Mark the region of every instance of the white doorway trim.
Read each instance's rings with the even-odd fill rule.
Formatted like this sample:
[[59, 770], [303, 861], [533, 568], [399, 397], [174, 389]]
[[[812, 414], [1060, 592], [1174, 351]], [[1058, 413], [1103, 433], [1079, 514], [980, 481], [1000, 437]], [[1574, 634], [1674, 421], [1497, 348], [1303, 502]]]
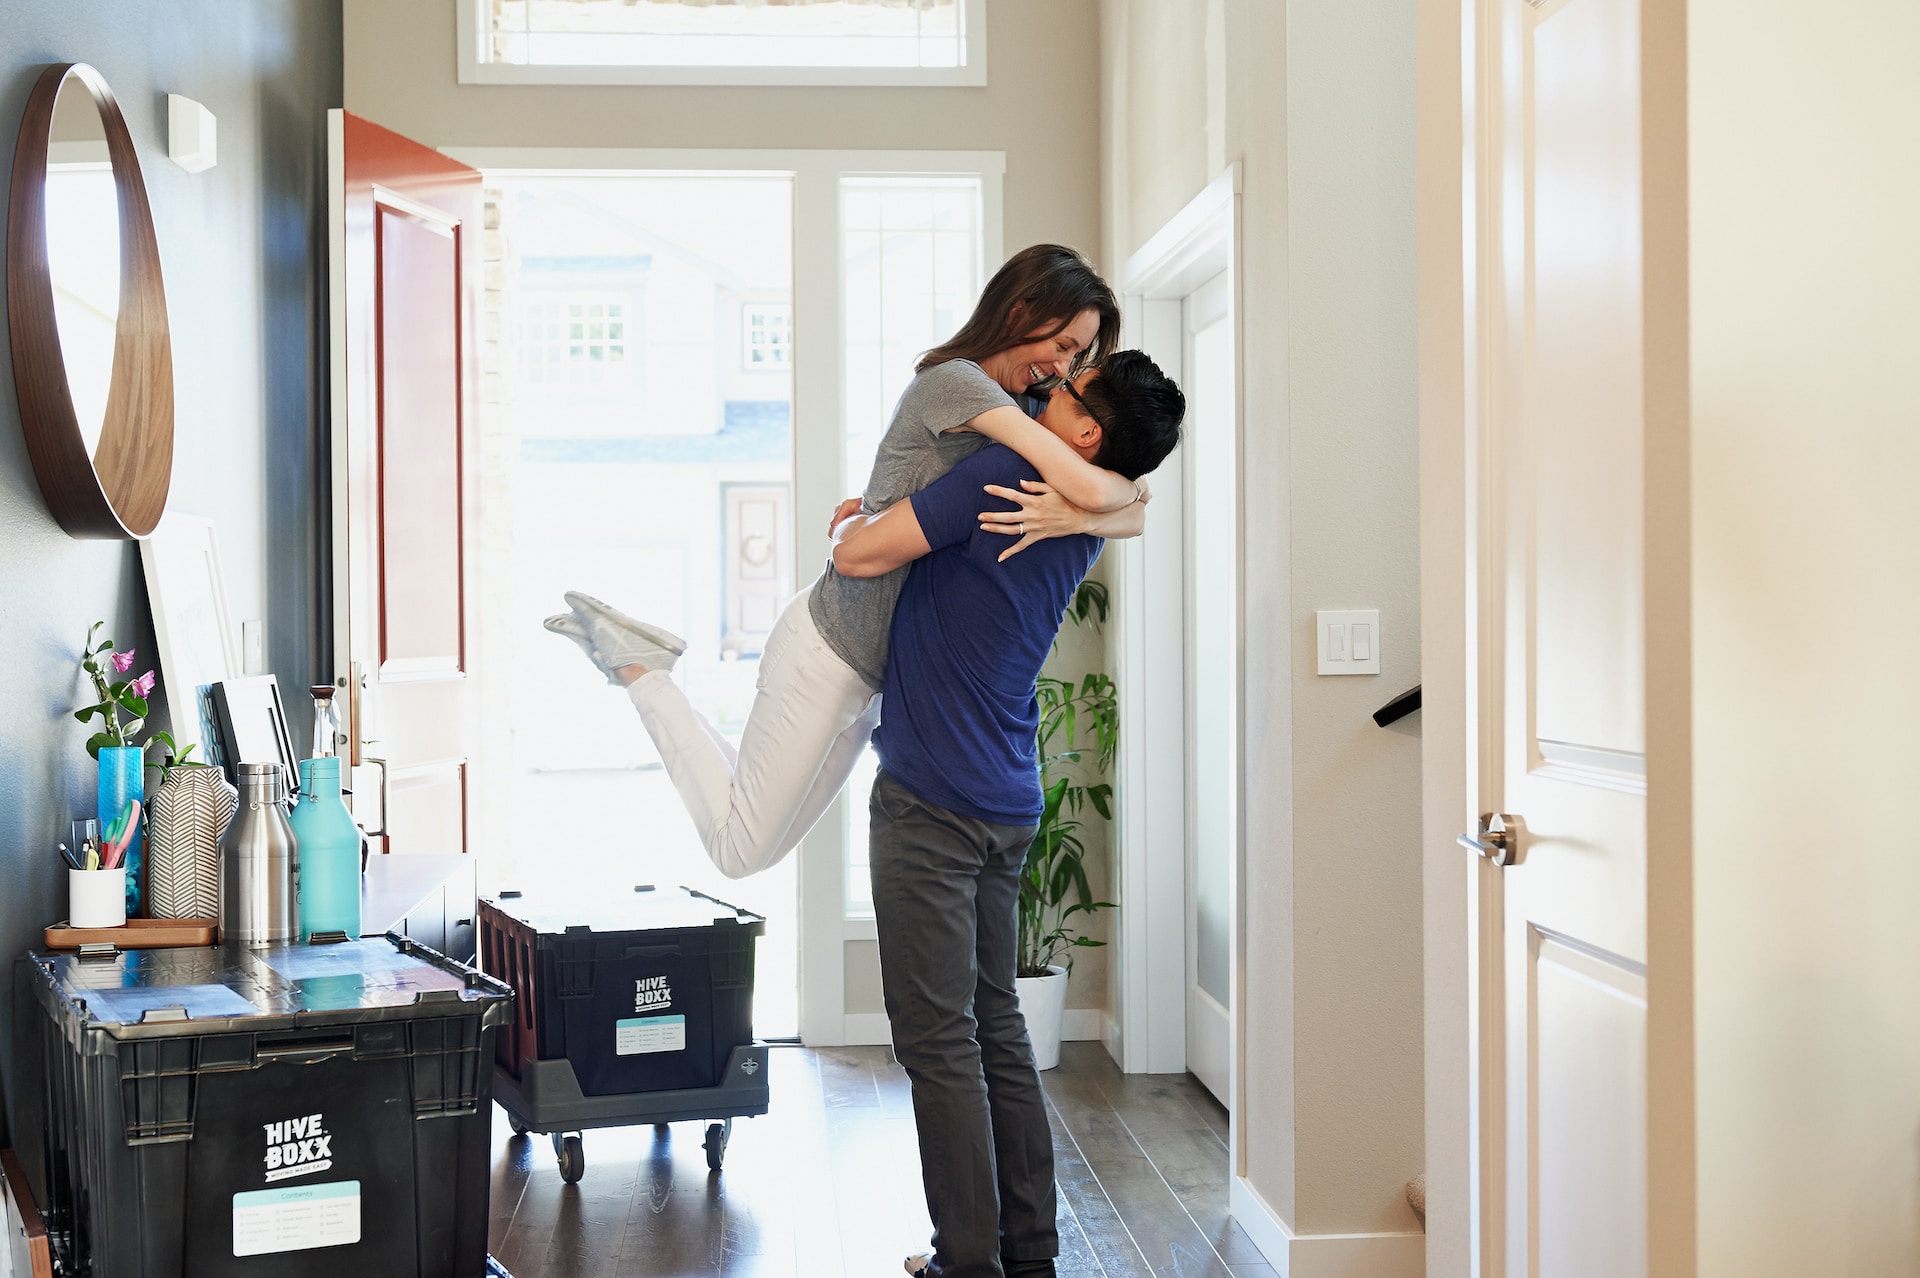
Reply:
[[1421, 7], [1416, 31], [1418, 316], [1420, 427], [1420, 527], [1422, 746], [1425, 1260], [1427, 1274], [1479, 1278], [1487, 1269], [1481, 1223], [1485, 1171], [1478, 1137], [1482, 1105], [1476, 1082], [1483, 1049], [1477, 1027], [1482, 957], [1476, 953], [1484, 862], [1455, 843], [1455, 835], [1474, 827], [1482, 763], [1478, 754], [1478, 582], [1473, 554], [1483, 453], [1471, 423], [1477, 412], [1479, 253], [1475, 237], [1477, 189], [1465, 176], [1475, 170], [1478, 126], [1467, 110], [1483, 74], [1476, 67], [1478, 9], [1465, 5]]
[[[1154, 850], [1185, 847], [1187, 835], [1184, 609], [1153, 602], [1185, 599], [1183, 460], [1178, 450], [1152, 478], [1151, 535], [1116, 545], [1116, 656], [1122, 731], [1119, 748], [1120, 808], [1117, 835], [1119, 976], [1116, 1023], [1108, 1025], [1107, 1047], [1126, 1072], [1179, 1072], [1186, 1068], [1186, 989], [1189, 899], [1185, 859]], [[1128, 260], [1119, 276], [1130, 343], [1146, 351], [1176, 380], [1186, 376], [1181, 300], [1222, 271], [1230, 272], [1235, 379], [1242, 368], [1239, 221], [1240, 171], [1237, 161], [1217, 177]], [[1241, 996], [1244, 968], [1240, 906], [1245, 859], [1235, 846], [1231, 889], [1232, 1018], [1230, 1131], [1235, 1170], [1239, 1169], [1244, 1001]], [[1236, 437], [1243, 437], [1242, 397], [1235, 386]], [[1236, 493], [1236, 540], [1244, 539], [1244, 516]]]
[[[865, 478], [845, 475], [845, 376], [839, 183], [847, 176], [976, 176], [980, 183], [983, 281], [1004, 261], [1002, 218], [1005, 154], [999, 151], [913, 151], [603, 148], [441, 147], [444, 154], [490, 174], [698, 174], [704, 176], [780, 174], [794, 183], [793, 325], [795, 350], [793, 389], [793, 534], [796, 581], [809, 581], [830, 552], [823, 516]], [[848, 1011], [847, 946], [874, 940], [874, 921], [848, 915], [845, 877], [847, 820], [863, 818], [866, 797], [842, 794], [793, 854], [799, 858], [799, 1012], [801, 1040], [810, 1046], [886, 1043], [888, 1022], [882, 1011]], [[830, 241], [832, 252], [815, 251]]]

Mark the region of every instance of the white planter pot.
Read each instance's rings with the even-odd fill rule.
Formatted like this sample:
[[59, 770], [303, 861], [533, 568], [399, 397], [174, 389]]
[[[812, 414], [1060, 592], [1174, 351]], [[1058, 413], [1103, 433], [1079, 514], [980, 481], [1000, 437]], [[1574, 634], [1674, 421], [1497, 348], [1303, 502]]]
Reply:
[[1016, 995], [1025, 1019], [1037, 1069], [1044, 1071], [1056, 1067], [1059, 1059], [1064, 1003], [1068, 981], [1066, 968], [1051, 965], [1045, 977], [1016, 977]]

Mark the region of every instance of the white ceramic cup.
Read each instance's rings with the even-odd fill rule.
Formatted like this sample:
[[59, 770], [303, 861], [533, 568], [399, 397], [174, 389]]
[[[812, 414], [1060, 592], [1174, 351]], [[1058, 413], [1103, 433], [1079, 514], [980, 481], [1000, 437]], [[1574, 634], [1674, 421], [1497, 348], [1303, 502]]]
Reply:
[[74, 928], [117, 928], [126, 924], [125, 896], [126, 886], [126, 868], [90, 870], [67, 870], [70, 898], [69, 925]]

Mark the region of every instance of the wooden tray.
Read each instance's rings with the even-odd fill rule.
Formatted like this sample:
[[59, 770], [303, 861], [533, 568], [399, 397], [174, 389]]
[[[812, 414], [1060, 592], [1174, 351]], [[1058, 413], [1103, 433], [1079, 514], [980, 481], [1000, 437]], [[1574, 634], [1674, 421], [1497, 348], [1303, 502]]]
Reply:
[[9, 1261], [5, 1270], [19, 1278], [52, 1278], [53, 1272], [48, 1240], [42, 1215], [34, 1203], [24, 1170], [12, 1149], [0, 1150], [0, 1219], [4, 1219], [5, 1237], [0, 1239], [0, 1259]]
[[116, 928], [74, 928], [62, 923], [44, 929], [44, 943], [48, 949], [76, 949], [83, 945], [108, 944], [122, 950], [156, 948], [212, 946], [217, 940], [217, 919], [131, 919], [125, 926]]

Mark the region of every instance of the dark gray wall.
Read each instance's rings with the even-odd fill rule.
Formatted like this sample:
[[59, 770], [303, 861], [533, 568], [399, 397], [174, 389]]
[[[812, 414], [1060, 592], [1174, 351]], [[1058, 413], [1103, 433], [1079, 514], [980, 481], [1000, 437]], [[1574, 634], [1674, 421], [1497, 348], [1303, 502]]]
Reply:
[[[254, 618], [265, 623], [266, 656], [295, 710], [327, 655], [318, 597], [324, 548], [326, 332], [325, 109], [341, 104], [341, 19], [338, 3], [314, 0], [0, 0], [0, 175], [10, 176], [18, 123], [36, 74], [49, 62], [84, 61], [99, 69], [116, 93], [136, 144], [156, 222], [172, 333], [176, 395], [176, 459], [170, 507], [216, 520], [233, 625]], [[77, 654], [89, 623], [104, 618], [112, 638], [139, 648], [144, 670], [155, 649], [137, 547], [132, 543], [70, 540], [50, 518], [29, 466], [15, 398], [10, 358], [0, 357], [0, 960], [10, 964], [67, 905], [54, 844], [69, 817], [92, 813], [94, 772], [71, 712], [83, 694]], [[165, 94], [196, 98], [218, 117], [218, 166], [191, 176], [167, 159]], [[0, 977], [0, 1087], [12, 1114], [15, 1029], [11, 976]], [[12, 1143], [0, 1118], [0, 1145]]]

